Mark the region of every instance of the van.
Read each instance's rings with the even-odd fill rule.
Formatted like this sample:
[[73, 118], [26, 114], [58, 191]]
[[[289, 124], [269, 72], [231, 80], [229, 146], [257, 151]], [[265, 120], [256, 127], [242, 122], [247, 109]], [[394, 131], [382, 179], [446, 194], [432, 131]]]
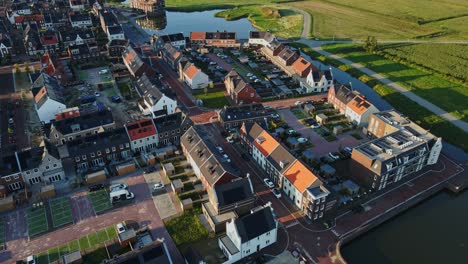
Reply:
[[121, 189], [114, 191], [110, 192], [110, 199], [111, 203], [114, 203], [121, 200], [130, 200], [134, 198], [134, 194], [125, 189]]

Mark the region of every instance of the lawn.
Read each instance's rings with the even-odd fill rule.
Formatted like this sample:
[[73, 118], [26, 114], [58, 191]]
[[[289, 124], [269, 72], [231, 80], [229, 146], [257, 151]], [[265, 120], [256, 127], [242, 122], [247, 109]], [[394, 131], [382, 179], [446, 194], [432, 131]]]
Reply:
[[222, 108], [226, 105], [229, 105], [229, 103], [224, 95], [224, 91], [223, 90], [219, 90], [217, 91], [208, 91], [207, 95], [203, 92], [195, 94], [194, 95], [197, 99], [201, 99], [203, 102], [203, 106], [209, 108], [217, 109], [218, 108]]
[[456, 117], [468, 122], [468, 87], [463, 85], [448, 81], [439, 76], [416, 69], [384, 58], [384, 57], [367, 53], [363, 50], [361, 45], [351, 44], [334, 44], [321, 47], [331, 53], [336, 54], [357, 63], [364, 65], [378, 73], [385, 76], [421, 97], [449, 112]]
[[94, 210], [96, 214], [98, 214], [112, 208], [112, 206], [109, 199], [109, 196], [106, 190], [98, 190], [100, 191], [90, 192], [88, 195], [89, 200], [90, 200]]
[[[410, 118], [413, 121], [434, 134], [441, 137], [448, 142], [462, 148], [463, 150], [468, 151], [468, 135], [464, 131], [426, 109], [395, 91], [390, 87], [384, 85], [371, 77], [364, 74], [356, 69], [352, 69], [347, 72], [354, 77], [359, 79], [365, 75], [368, 80], [366, 83], [389, 103], [399, 111]], [[304, 44], [294, 43], [293, 46], [300, 48], [304, 52], [313, 58], [316, 58], [325, 63], [338, 67], [343, 64], [338, 61], [321, 55]]]
[[236, 1], [230, 0], [202, 0], [198, 1], [194, 0], [166, 0], [166, 6], [168, 10], [189, 11], [197, 11], [219, 9], [226, 9], [232, 7], [241, 5], [258, 4], [264, 4], [284, 2], [280, 0], [274, 1], [276, 0], [240, 0]]
[[295, 116], [298, 120], [300, 120], [304, 119], [308, 117], [306, 113], [301, 109], [292, 109], [291, 111]]
[[[38, 254], [38, 263], [42, 264], [42, 262], [46, 264], [57, 260], [62, 256], [68, 253], [78, 250], [82, 251], [90, 248], [96, 245], [101, 244], [110, 240], [116, 237], [117, 233], [114, 226], [110, 226], [108, 227], [89, 234], [80, 238], [50, 249], [42, 253]], [[98, 260], [92, 257], [96, 254], [94, 250], [93, 252], [89, 253], [87, 260]], [[84, 262], [87, 263], [101, 263], [102, 258], [97, 262]], [[105, 250], [103, 246], [96, 251], [104, 250], [105, 253]], [[107, 258], [107, 252], [104, 257]]]
[[300, 37], [302, 31], [303, 19], [303, 15], [291, 9], [279, 8], [255, 5], [251, 5], [247, 6], [243, 6], [230, 9], [216, 13], [215, 16], [224, 18], [227, 20], [235, 20], [243, 18], [248, 18], [253, 25], [255, 27], [260, 30], [267, 30], [280, 37], [289, 38], [295, 38]]
[[15, 81], [15, 87], [16, 91], [19, 91], [23, 89], [30, 89], [31, 85], [30, 81], [29, 80], [28, 73], [27, 73], [23, 70], [22, 72], [18, 73], [14, 73]]
[[48, 224], [45, 207], [43, 206], [42, 206], [37, 208], [33, 208], [31, 207], [27, 209], [27, 217], [28, 233], [29, 237], [31, 237], [48, 231]]
[[60, 198], [52, 200], [51, 200], [49, 205], [51, 210], [53, 226], [56, 227], [54, 228], [68, 224], [73, 223], [73, 219], [70, 202], [68, 198], [66, 197], [62, 197], [64, 198]]
[[208, 237], [208, 231], [200, 222], [197, 215], [202, 213], [200, 208], [196, 208], [191, 210], [187, 211], [181, 216], [177, 218], [171, 220], [166, 224], [166, 228], [169, 233], [177, 246], [197, 241], [204, 238]]

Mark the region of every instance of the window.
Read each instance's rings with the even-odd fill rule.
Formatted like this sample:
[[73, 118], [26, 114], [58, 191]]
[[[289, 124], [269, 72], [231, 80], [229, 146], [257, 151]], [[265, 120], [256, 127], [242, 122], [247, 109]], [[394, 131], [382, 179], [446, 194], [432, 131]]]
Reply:
[[121, 143], [119, 147], [121, 150], [124, 149], [124, 145], [122, 144]]
[[35, 170], [34, 168], [34, 172], [38, 172], [38, 171], [37, 167]]
[[46, 166], [46, 170], [48, 170], [50, 167], [51, 166]]
[[106, 148], [105, 152], [106, 150], [106, 154], [109, 154], [110, 153], [110, 149], [108, 148]]
[[129, 148], [130, 144], [129, 146], [129, 143], [125, 143], [125, 147], [128, 148]]
[[4, 177], [4, 178], [6, 182], [11, 181], [11, 177], [9, 176], [8, 176]]
[[101, 151], [97, 151], [97, 155], [100, 156], [102, 155]]
[[55, 138], [59, 138], [58, 134], [56, 133], [54, 134]]
[[93, 152], [89, 155], [93, 158], [95, 157], [95, 153]]
[[116, 152], [116, 148], [114, 147], [112, 147], [112, 151], [115, 152]]
[[86, 160], [87, 156], [86, 158], [86, 155], [82, 155], [82, 160]]
[[26, 174], [29, 175], [30, 175], [30, 171], [27, 171]]
[[76, 156], [75, 159], [76, 162], [79, 162], [80, 161], [80, 157]]
[[17, 182], [13, 183], [8, 186], [11, 191], [15, 191], [22, 188], [22, 186], [20, 182]]
[[55, 162], [53, 165], [54, 168], [58, 166], [57, 165]]

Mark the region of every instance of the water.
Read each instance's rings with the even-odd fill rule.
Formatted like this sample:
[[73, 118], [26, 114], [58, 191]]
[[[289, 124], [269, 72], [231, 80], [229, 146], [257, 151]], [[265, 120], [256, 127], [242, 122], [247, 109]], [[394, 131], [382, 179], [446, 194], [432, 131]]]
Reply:
[[442, 192], [419, 205], [400, 215], [344, 246], [342, 254], [349, 264], [388, 264], [392, 263], [403, 264], [438, 264], [442, 263], [453, 264], [468, 264], [468, 229], [466, 225], [468, 221], [468, 190], [458, 195]]
[[[144, 18], [137, 20], [137, 23], [141, 25], [150, 35], [155, 34], [161, 34], [184, 33], [185, 36], [189, 36], [190, 32], [200, 31], [213, 32], [227, 30], [225, 31], [237, 32], [237, 39], [247, 39], [250, 31], [255, 29], [248, 20], [245, 18], [233, 21], [228, 21], [223, 18], [214, 17], [214, 14], [223, 10], [209, 10], [211, 11], [193, 12], [178, 12], [166, 11], [166, 17], [167, 21], [162, 21], [164, 17], [154, 18]], [[141, 24], [150, 25], [154, 24], [156, 26], [145, 26]], [[154, 23], [151, 23], [152, 20], [159, 20]]]

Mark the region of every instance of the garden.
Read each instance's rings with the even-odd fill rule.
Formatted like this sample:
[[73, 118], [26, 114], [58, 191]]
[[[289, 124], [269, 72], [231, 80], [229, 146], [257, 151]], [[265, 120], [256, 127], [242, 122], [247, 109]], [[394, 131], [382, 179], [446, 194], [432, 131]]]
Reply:
[[208, 230], [203, 226], [197, 216], [202, 213], [200, 206], [195, 208], [187, 211], [185, 211], [183, 215], [177, 218], [171, 220], [166, 224], [166, 228], [172, 238], [177, 246], [194, 242], [208, 237]]
[[206, 88], [207, 92], [202, 91], [194, 93], [193, 94], [194, 97], [203, 101], [203, 106], [207, 108], [217, 109], [222, 108], [226, 105], [230, 105], [224, 94], [224, 90], [214, 90], [211, 88]]

